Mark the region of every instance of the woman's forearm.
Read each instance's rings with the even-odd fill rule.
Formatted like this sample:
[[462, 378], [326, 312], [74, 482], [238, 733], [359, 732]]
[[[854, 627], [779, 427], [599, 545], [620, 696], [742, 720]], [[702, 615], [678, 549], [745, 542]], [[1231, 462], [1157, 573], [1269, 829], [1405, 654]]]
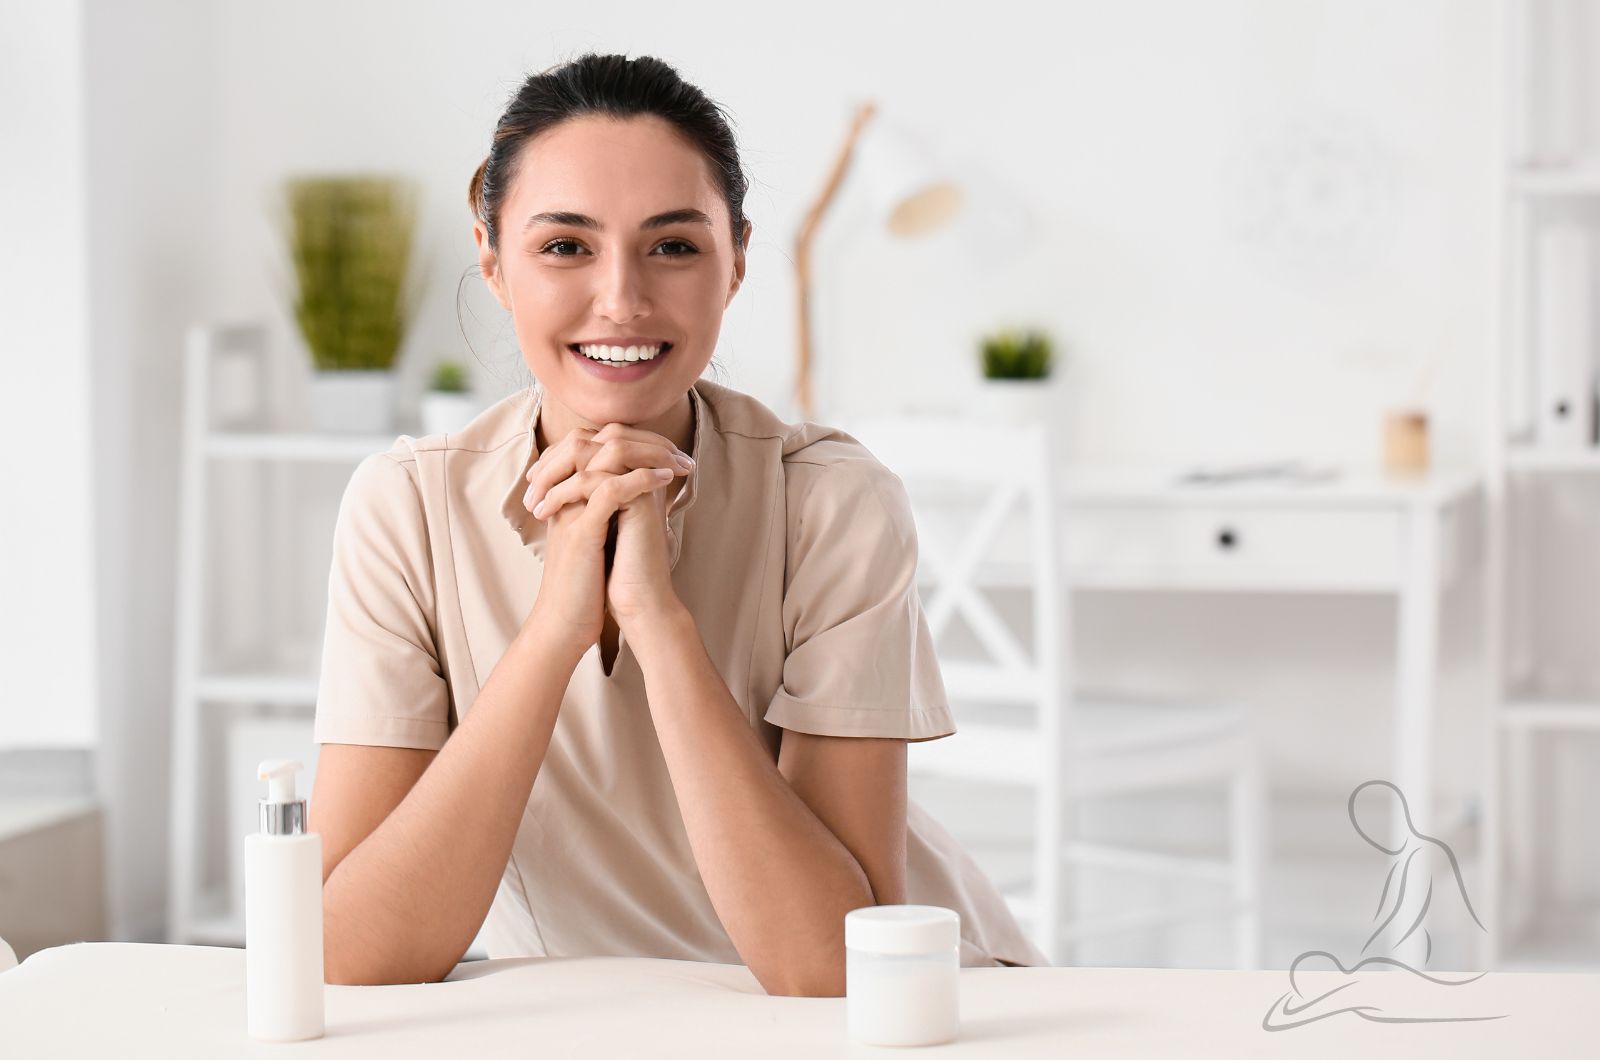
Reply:
[[524, 624], [453, 733], [398, 806], [338, 864], [324, 884], [325, 978], [328, 983], [367, 984], [436, 981], [450, 972], [470, 944], [491, 905], [539, 769], [547, 752], [563, 695], [580, 656], [543, 635], [535, 613]]
[[842, 920], [850, 909], [876, 904], [869, 878], [852, 853], [802, 800], [779, 771], [710, 659], [690, 613], [680, 610], [639, 628], [629, 637], [644, 674], [651, 713], [697, 865], [718, 916], [747, 966], [770, 994], [840, 996], [844, 993], [845, 954]]

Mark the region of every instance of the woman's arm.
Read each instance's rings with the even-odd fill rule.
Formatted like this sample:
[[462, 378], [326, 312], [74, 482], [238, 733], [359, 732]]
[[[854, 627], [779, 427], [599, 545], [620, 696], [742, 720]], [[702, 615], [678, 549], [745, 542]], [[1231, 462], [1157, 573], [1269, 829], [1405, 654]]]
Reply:
[[[324, 919], [325, 981], [338, 984], [379, 984], [436, 981], [448, 974], [466, 951], [490, 907], [554, 727], [564, 693], [580, 656], [547, 635], [536, 610], [529, 615], [462, 721], [408, 791], [390, 784], [391, 797], [400, 800], [385, 816], [373, 812], [370, 779], [350, 768], [361, 759], [337, 744], [326, 744], [319, 762], [310, 828], [333, 837], [324, 859]], [[380, 821], [365, 838], [352, 843], [350, 821]]]
[[[692, 616], [681, 605], [636, 623], [628, 635], [645, 678], [650, 709], [696, 861], [715, 910], [742, 958], [770, 995], [843, 996], [845, 967], [842, 920], [849, 910], [879, 903], [864, 864], [882, 870], [884, 901], [899, 902], [904, 875], [904, 800], [885, 802], [887, 820], [899, 806], [900, 826], [863, 827], [847, 838], [867, 846], [882, 836], [899, 836], [898, 860], [891, 856], [858, 858], [788, 782], [749, 723], [708, 656]], [[872, 755], [876, 784], [892, 784], [896, 759], [903, 789], [905, 749], [902, 741], [860, 740], [860, 753]], [[796, 759], [795, 770], [805, 770], [812, 785], [818, 779]]]

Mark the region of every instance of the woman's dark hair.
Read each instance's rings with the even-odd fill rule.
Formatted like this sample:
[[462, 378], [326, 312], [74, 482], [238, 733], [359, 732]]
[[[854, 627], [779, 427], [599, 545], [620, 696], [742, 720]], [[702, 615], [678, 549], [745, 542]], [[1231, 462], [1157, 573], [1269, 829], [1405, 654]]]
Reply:
[[519, 87], [497, 123], [490, 152], [474, 174], [469, 187], [469, 202], [476, 218], [485, 224], [489, 245], [498, 254], [499, 212], [515, 179], [520, 152], [530, 139], [570, 119], [593, 114], [620, 119], [652, 114], [668, 121], [703, 152], [728, 206], [735, 253], [740, 251], [745, 219], [743, 205], [749, 184], [741, 168], [735, 138], [724, 110], [698, 88], [684, 81], [673, 67], [656, 57], [591, 53], [527, 78]]

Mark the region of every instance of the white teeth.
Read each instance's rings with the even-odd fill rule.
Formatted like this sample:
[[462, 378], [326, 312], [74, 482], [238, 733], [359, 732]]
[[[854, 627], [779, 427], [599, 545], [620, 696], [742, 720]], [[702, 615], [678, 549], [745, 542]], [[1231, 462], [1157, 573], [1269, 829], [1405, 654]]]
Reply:
[[624, 347], [601, 345], [583, 345], [578, 347], [580, 352], [591, 359], [621, 363], [653, 359], [661, 353], [661, 345]]

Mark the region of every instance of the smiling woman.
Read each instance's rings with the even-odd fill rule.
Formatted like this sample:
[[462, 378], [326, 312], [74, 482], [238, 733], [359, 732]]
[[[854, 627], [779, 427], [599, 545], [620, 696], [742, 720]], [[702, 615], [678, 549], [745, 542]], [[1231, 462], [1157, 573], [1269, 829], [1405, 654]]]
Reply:
[[770, 993], [842, 995], [845, 913], [862, 905], [943, 904], [960, 913], [963, 965], [1045, 964], [973, 861], [906, 793], [906, 743], [955, 733], [915, 582], [917, 540], [901, 481], [847, 433], [813, 423], [787, 424], [755, 398], [701, 379], [741, 279], [752, 226], [741, 210], [746, 187], [729, 127], [718, 107], [657, 58], [590, 55], [527, 80], [507, 107], [469, 191], [482, 277], [509, 314], [535, 386], [494, 404], [458, 434], [401, 438], [357, 467], [337, 519], [316, 733], [323, 745], [310, 814], [324, 841], [326, 965], [330, 982], [410, 982], [447, 975], [486, 919], [489, 956], [635, 955], [746, 964]]

